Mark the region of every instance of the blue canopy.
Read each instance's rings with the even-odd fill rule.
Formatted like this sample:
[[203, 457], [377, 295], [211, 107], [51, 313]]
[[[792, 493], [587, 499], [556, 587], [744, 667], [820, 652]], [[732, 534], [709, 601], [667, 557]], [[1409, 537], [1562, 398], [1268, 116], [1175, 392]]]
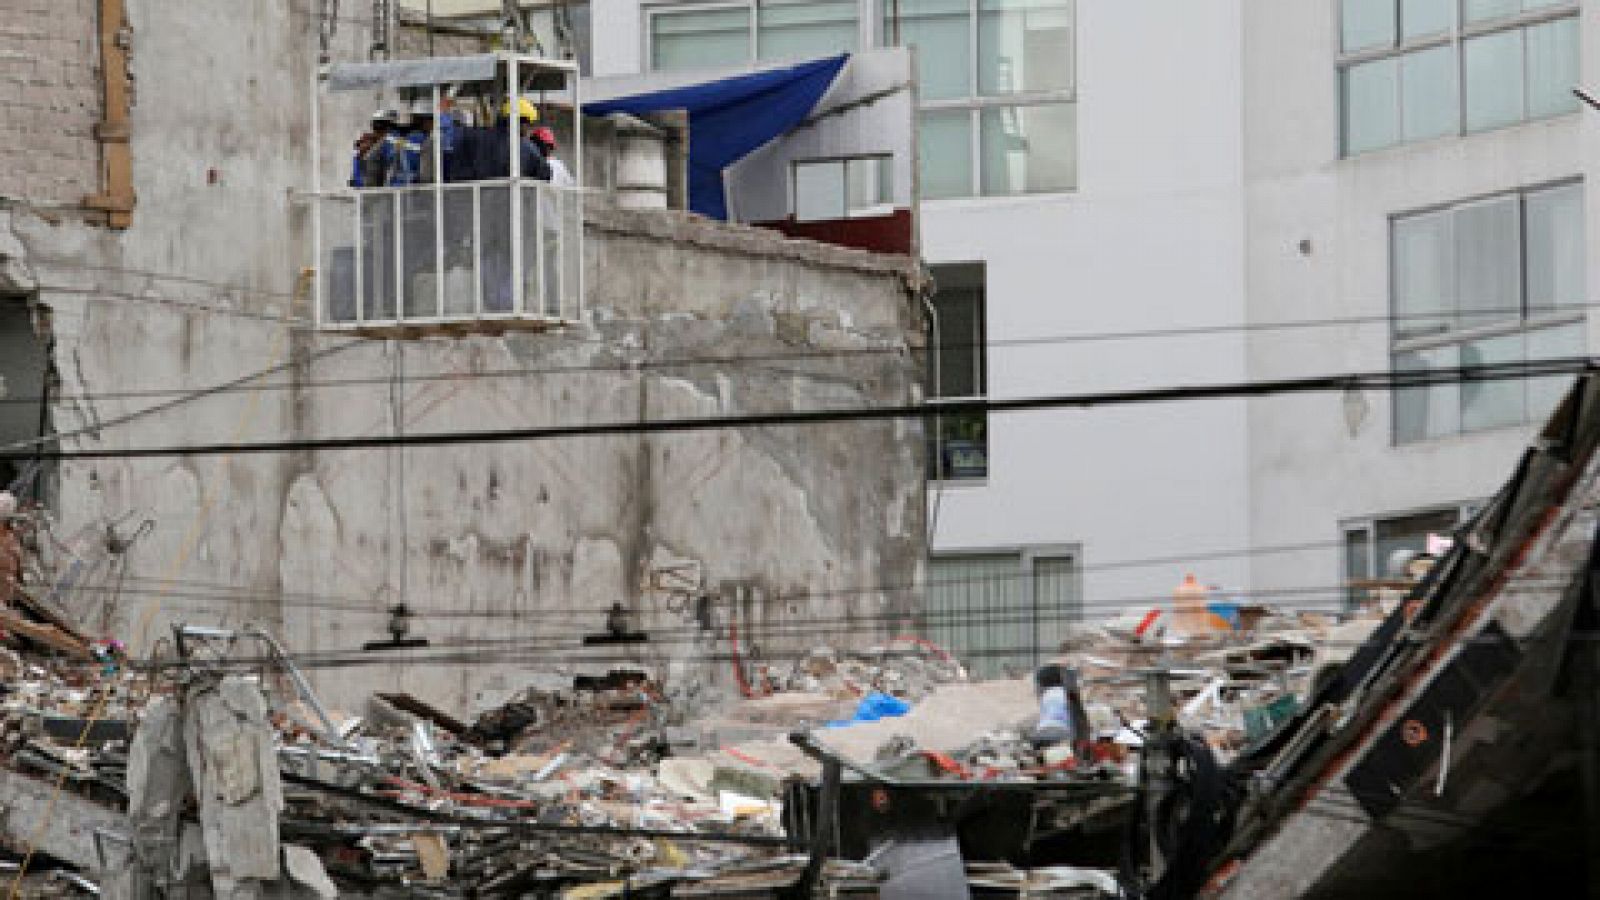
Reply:
[[723, 169], [805, 120], [832, 83], [849, 56], [841, 55], [786, 68], [732, 77], [711, 82], [586, 104], [585, 113], [600, 116], [622, 111], [633, 115], [669, 110], [686, 110], [689, 118], [689, 206], [694, 211], [720, 220], [728, 217], [722, 179]]

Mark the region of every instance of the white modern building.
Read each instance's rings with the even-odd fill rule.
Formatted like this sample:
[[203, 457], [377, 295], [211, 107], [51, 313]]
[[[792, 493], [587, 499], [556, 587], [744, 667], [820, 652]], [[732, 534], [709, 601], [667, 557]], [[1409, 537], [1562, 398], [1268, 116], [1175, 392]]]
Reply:
[[[888, 44], [917, 47], [922, 252], [938, 281], [938, 394], [1000, 398], [1464, 365], [1580, 354], [1594, 344], [1586, 308], [1599, 272], [1583, 251], [1594, 213], [1584, 197], [1599, 124], [1571, 95], [1600, 36], [1596, 13], [1573, 0], [1140, 0], [592, 0], [591, 5], [543, 7], [580, 22], [593, 75], [718, 73]], [[1326, 608], [1344, 603], [1350, 581], [1383, 576], [1390, 556], [1448, 530], [1496, 488], [1563, 386], [1561, 379], [1442, 386], [1400, 394], [1298, 395], [944, 420], [929, 495], [932, 528], [929, 603], [944, 636], [975, 658], [1022, 662], [1029, 646], [1050, 646], [1062, 618], [1161, 601], [1185, 573], [1276, 602]]]
[[[1600, 10], [1573, 0], [1355, 0], [1287, 3], [1249, 2], [1244, 36], [1245, 157], [1250, 378], [1265, 379], [1324, 373], [1423, 369], [1581, 355], [1596, 343], [1589, 308], [1600, 275], [1584, 235], [1598, 233], [1586, 186], [1596, 174], [1595, 113], [1582, 110], [1571, 87], [1594, 82]], [[1396, 550], [1422, 550], [1428, 534], [1446, 532], [1499, 486], [1564, 387], [1564, 378], [1437, 386], [1403, 393], [1262, 398], [1249, 405], [1250, 542], [1293, 550], [1255, 555], [1251, 582], [1258, 589], [1322, 596], [1345, 580], [1382, 576]]]

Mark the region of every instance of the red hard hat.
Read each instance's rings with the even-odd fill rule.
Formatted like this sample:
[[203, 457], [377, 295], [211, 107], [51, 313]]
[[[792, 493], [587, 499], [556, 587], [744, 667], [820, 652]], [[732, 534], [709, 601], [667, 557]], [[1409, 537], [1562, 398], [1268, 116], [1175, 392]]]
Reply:
[[549, 127], [541, 126], [534, 129], [531, 133], [533, 138], [552, 147], [556, 145], [555, 135]]

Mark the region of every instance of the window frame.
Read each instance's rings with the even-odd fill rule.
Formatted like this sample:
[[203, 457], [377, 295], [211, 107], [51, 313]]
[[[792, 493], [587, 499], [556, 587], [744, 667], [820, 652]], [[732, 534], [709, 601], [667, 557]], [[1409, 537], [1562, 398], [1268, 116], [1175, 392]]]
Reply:
[[[1033, 669], [1042, 664], [1055, 650], [1043, 646], [1043, 624], [1050, 621], [1039, 617], [1041, 607], [1038, 589], [1039, 565], [1041, 561], [1068, 559], [1072, 562], [1071, 570], [1073, 601], [1070, 615], [1059, 618], [1058, 627], [1088, 620], [1089, 605], [1085, 592], [1084, 544], [1078, 543], [1050, 543], [1033, 545], [1006, 545], [983, 547], [929, 548], [927, 552], [928, 576], [924, 583], [924, 592], [932, 581], [932, 563], [937, 560], [949, 561], [983, 559], [1015, 561], [1016, 565], [1010, 576], [1025, 587], [1033, 617], [1030, 623], [1033, 629], [1033, 646], [1030, 651], [1013, 647], [1019, 656], [1026, 652], [1030, 653]], [[960, 648], [950, 648], [960, 656]], [[937, 627], [952, 628], [947, 624]]]
[[1339, 568], [1338, 581], [1343, 587], [1347, 608], [1355, 606], [1355, 577], [1351, 571], [1349, 538], [1353, 533], [1365, 532], [1364, 548], [1368, 563], [1367, 572], [1361, 579], [1370, 581], [1388, 578], [1381, 568], [1388, 561], [1377, 558], [1377, 534], [1380, 523], [1388, 522], [1454, 510], [1457, 514], [1454, 528], [1458, 529], [1469, 521], [1488, 504], [1489, 500], [1485, 497], [1423, 506], [1408, 509], [1347, 518], [1338, 521]]
[[[1581, 202], [1578, 220], [1586, 225], [1588, 197], [1583, 176], [1572, 176], [1510, 189], [1475, 195], [1393, 214], [1388, 217], [1387, 229], [1389, 345], [1388, 352], [1390, 370], [1395, 372], [1395, 359], [1398, 355], [1467, 345], [1500, 337], [1531, 334], [1584, 323], [1587, 319], [1587, 299], [1580, 305], [1539, 309], [1533, 308], [1529, 290], [1528, 202], [1530, 197], [1563, 188], [1577, 188]], [[1448, 327], [1439, 333], [1400, 337], [1397, 330], [1398, 275], [1395, 234], [1396, 224], [1412, 218], [1457, 210], [1504, 198], [1516, 198], [1518, 230], [1516, 247], [1518, 306], [1515, 318], [1479, 326]], [[1391, 394], [1390, 417], [1390, 443], [1396, 447], [1414, 446], [1438, 440], [1530, 424], [1529, 412], [1525, 407], [1518, 423], [1469, 428], [1460, 423], [1452, 433], [1405, 440], [1400, 439], [1398, 394]], [[1459, 310], [1451, 310], [1447, 316], [1455, 316]]]
[[[1078, 74], [1079, 0], [1064, 0], [1070, 8], [1069, 43], [1069, 87], [1062, 89], [1019, 91], [1009, 93], [983, 94], [981, 87], [980, 46], [980, 0], [967, 0], [967, 55], [969, 92], [967, 96], [926, 100], [919, 97], [916, 111], [919, 131], [921, 114], [927, 112], [966, 112], [968, 120], [968, 154], [971, 161], [968, 188], [966, 193], [924, 200], [930, 202], [954, 200], [1072, 194], [1079, 190], [1077, 130], [1074, 136], [1072, 186], [1062, 189], [989, 194], [984, 192], [983, 129], [982, 115], [986, 110], [1030, 107], [1078, 105]], [[889, 35], [887, 27], [891, 5], [899, 8], [895, 0], [875, 0], [873, 19], [877, 46], [903, 46], [901, 35]]]
[[[928, 388], [924, 391], [929, 406], [937, 410], [940, 401], [984, 400], [988, 395], [989, 375], [988, 342], [988, 273], [986, 263], [979, 261], [935, 264], [931, 266], [937, 286], [938, 270], [966, 270], [977, 274], [976, 287], [952, 285], [952, 289], [977, 293], [977, 307], [972, 318], [977, 333], [971, 346], [973, 377], [977, 393], [965, 396], [947, 396], [942, 393], [945, 325], [936, 318], [929, 320], [931, 359], [927, 370]], [[944, 420], [954, 417], [935, 413], [926, 420], [933, 433], [927, 435], [930, 449], [931, 464], [927, 479], [929, 483], [942, 486], [985, 485], [992, 473], [991, 437], [988, 429], [990, 417], [987, 413], [973, 413], [982, 416], [983, 432], [984, 472], [980, 475], [956, 475], [948, 472], [944, 464], [944, 449], [947, 440], [960, 440], [946, 437], [943, 432]], [[938, 314], [938, 289], [927, 301]]]
[[[657, 69], [654, 56], [655, 38], [654, 22], [657, 17], [676, 13], [721, 10], [744, 10], [748, 15], [748, 34], [746, 59], [738, 65], [750, 66], [778, 63], [780, 60], [762, 60], [760, 40], [762, 0], [659, 0], [640, 5], [641, 22], [641, 72], [648, 73], [691, 71], [695, 69]], [[855, 0], [855, 49], [868, 45], [863, 27], [863, 5], [859, 0]], [[719, 66], [705, 66], [706, 69], [715, 69]]]
[[[806, 158], [791, 160], [789, 167], [789, 209], [796, 222], [821, 221], [837, 221], [829, 218], [801, 218], [799, 199], [799, 168], [803, 166], [838, 164], [842, 166], [843, 202], [843, 215], [837, 219], [871, 218], [891, 214], [894, 209], [892, 168], [885, 172], [885, 163], [892, 165], [893, 153], [869, 153], [856, 155], [846, 155]], [[861, 207], [850, 207], [850, 163], [872, 162], [877, 170], [872, 177], [881, 197], [887, 188], [888, 200]]]
[[[1402, 14], [1404, 0], [1389, 0], [1394, 10], [1394, 43], [1347, 52], [1343, 46], [1343, 19], [1346, 0], [1332, 4], [1333, 26], [1332, 33], [1338, 127], [1335, 135], [1337, 159], [1349, 159], [1402, 146], [1450, 137], [1458, 138], [1574, 114], [1577, 108], [1549, 115], [1532, 116], [1528, 109], [1529, 61], [1526, 49], [1526, 30], [1531, 27], [1567, 19], [1579, 19], [1581, 45], [1581, 0], [1570, 0], [1509, 15], [1472, 22], [1465, 21], [1465, 0], [1451, 0], [1452, 20], [1449, 30], [1406, 39]], [[1523, 113], [1515, 122], [1472, 129], [1467, 127], [1467, 102], [1464, 45], [1476, 38], [1513, 31], [1521, 32], [1523, 41], [1522, 75]], [[1437, 136], [1407, 140], [1404, 136], [1404, 59], [1409, 55], [1441, 47], [1452, 47], [1456, 110], [1454, 131]], [[1349, 71], [1357, 66], [1388, 59], [1395, 59], [1398, 69], [1394, 87], [1398, 139], [1389, 144], [1353, 152], [1349, 150], [1347, 89], [1346, 82]]]

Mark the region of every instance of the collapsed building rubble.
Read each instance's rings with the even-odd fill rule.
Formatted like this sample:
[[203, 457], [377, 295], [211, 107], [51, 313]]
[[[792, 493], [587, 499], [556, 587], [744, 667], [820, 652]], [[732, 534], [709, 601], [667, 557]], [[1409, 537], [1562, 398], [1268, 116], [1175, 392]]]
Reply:
[[131, 666], [110, 643], [96, 644], [31, 594], [12, 614], [22, 626], [7, 628], [6, 760], [0, 787], [25, 814], [4, 823], [19, 875], [40, 892], [102, 891], [111, 896], [363, 896], [398, 891], [440, 896], [801, 895], [816, 889], [893, 897], [926, 895], [930, 871], [967, 894], [1084, 897], [1114, 895], [1127, 832], [1135, 820], [1140, 747], [1151, 719], [1145, 683], [1126, 674], [1141, 667], [1172, 666], [1178, 718], [1228, 757], [1261, 735], [1252, 716], [1307, 689], [1321, 639], [1340, 626], [1317, 616], [1255, 615], [1252, 630], [1176, 637], [1107, 624], [1085, 630], [1033, 678], [973, 682], [949, 652], [914, 637], [849, 652], [820, 646], [790, 662], [742, 667], [738, 697], [711, 707], [641, 667], [565, 677], [546, 673], [477, 715], [463, 718], [405, 694], [377, 693], [356, 713], [324, 709], [293, 661], [264, 631], [177, 627], [165, 657]]
[[[1595, 763], [1576, 751], [1596, 676], [1571, 633], [1593, 625], [1600, 382], [1581, 381], [1506, 488], [1417, 581], [1383, 585], [1371, 603], [1343, 615], [1248, 606], [1211, 619], [1148, 609], [1076, 629], [1057, 658], [1026, 678], [972, 682], [950, 653], [916, 638], [853, 651], [818, 647], [789, 663], [739, 664], [738, 693], [718, 704], [641, 666], [590, 674], [538, 674], [526, 687], [464, 717], [401, 693], [376, 693], [360, 711], [325, 710], [288, 655], [264, 631], [176, 627], [165, 655], [134, 665], [110, 642], [91, 640], [23, 582], [4, 621], [0, 707], [0, 873], [32, 896], [624, 896], [1139, 897], [1332, 895], [1397, 877], [1394, 861], [1411, 851], [1454, 859], [1481, 829], [1527, 829], [1553, 778], [1575, 781]], [[1508, 772], [1529, 784], [1523, 793], [1507, 789]]]

